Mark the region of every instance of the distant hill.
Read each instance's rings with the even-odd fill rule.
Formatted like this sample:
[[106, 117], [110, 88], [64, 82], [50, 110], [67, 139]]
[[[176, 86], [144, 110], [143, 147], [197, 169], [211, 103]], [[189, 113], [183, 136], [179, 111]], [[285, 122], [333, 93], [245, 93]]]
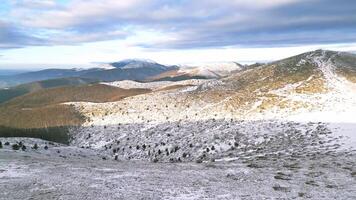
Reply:
[[130, 60], [123, 60], [123, 61], [106, 64], [101, 67], [88, 69], [48, 69], [37, 71], [5, 76], [0, 76], [0, 88], [10, 87], [26, 83], [43, 80], [63, 78], [74, 77], [94, 79], [102, 81], [134, 80], [139, 81], [145, 80], [148, 77], [154, 76], [169, 70], [174, 69], [174, 67], [167, 66], [159, 64], [153, 61], [145, 60], [136, 60], [132, 59]]
[[28, 83], [5, 89], [0, 89], [0, 104], [7, 101], [11, 99], [31, 92], [35, 92], [43, 89], [59, 87], [68, 86], [74, 86], [85, 85], [85, 84], [97, 82], [97, 81], [93, 79], [83, 78], [61, 78], [57, 79], [53, 79]]

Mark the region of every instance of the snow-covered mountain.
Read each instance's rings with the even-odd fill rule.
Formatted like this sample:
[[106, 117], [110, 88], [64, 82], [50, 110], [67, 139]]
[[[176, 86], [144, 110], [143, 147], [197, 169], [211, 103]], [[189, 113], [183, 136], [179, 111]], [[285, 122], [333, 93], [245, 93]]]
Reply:
[[[302, 132], [306, 134], [313, 132], [328, 132], [345, 137], [350, 137], [347, 142], [349, 146], [355, 145], [356, 139], [352, 132], [355, 128], [356, 121], [353, 115], [356, 111], [355, 68], [356, 60], [354, 54], [318, 50], [256, 67], [242, 70], [224, 78], [204, 81], [200, 83], [159, 89], [149, 93], [128, 97], [120, 101], [104, 103], [70, 102], [65, 104], [72, 106], [85, 117], [86, 121], [81, 128], [72, 130], [72, 134], [76, 134], [74, 142], [78, 145], [90, 146], [94, 148], [103, 149], [114, 146], [115, 141], [130, 138], [130, 142], [125, 142], [125, 149], [138, 143], [143, 142], [150, 144], [156, 140], [165, 143], [169, 141], [179, 145], [182, 150], [192, 152], [185, 144], [193, 140], [194, 152], [198, 154], [190, 154], [193, 160], [199, 158], [204, 155], [208, 158], [218, 158], [225, 153], [230, 152], [231, 146], [222, 147], [228, 143], [233, 144], [234, 140], [228, 141], [224, 139], [231, 137], [237, 132], [252, 132], [248, 127], [255, 126], [254, 132], [262, 131], [261, 134], [281, 131], [276, 127], [284, 127], [283, 132]], [[155, 154], [149, 156], [141, 150], [131, 150], [119, 153], [126, 158], [153, 159], [156, 155], [161, 160], [171, 159], [171, 156], [159, 156]], [[219, 146], [219, 154], [214, 156], [204, 151], [209, 146]], [[217, 139], [209, 131], [205, 131], [207, 126], [211, 129], [217, 129], [216, 134], [227, 133], [223, 138]], [[158, 88], [148, 83], [141, 83], [138, 88]], [[236, 127], [242, 127], [244, 119], [250, 122], [244, 130]], [[202, 145], [204, 136], [210, 135], [206, 145]], [[301, 125], [306, 127], [296, 130], [290, 130], [291, 127], [297, 127]], [[294, 122], [300, 122], [293, 125], [287, 122]], [[174, 147], [169, 145], [168, 152]], [[320, 122], [321, 127], [314, 126]], [[123, 87], [121, 82], [116, 86]], [[162, 86], [168, 82], [161, 82]], [[165, 136], [168, 131], [170, 136]], [[89, 132], [91, 137], [87, 138]], [[350, 125], [341, 125], [346, 123]]]
[[203, 76], [211, 78], [218, 78], [226, 76], [231, 75], [232, 72], [236, 72], [242, 70], [244, 67], [238, 63], [234, 62], [216, 62], [212, 63], [197, 63], [189, 64], [184, 66], [180, 66], [179, 73], [184, 73], [193, 75], [198, 76]]
[[[106, 152], [112, 156], [116, 155], [126, 159], [143, 159], [165, 161], [175, 160], [179, 159], [184, 161], [218, 159], [234, 159], [240, 155], [245, 155], [249, 150], [263, 148], [267, 151], [276, 151], [267, 147], [273, 141], [278, 141], [278, 151], [285, 151], [288, 147], [287, 141], [292, 140], [304, 147], [300, 151], [312, 145], [307, 138], [317, 135], [330, 135], [336, 138], [340, 135], [348, 140], [342, 141], [349, 146], [356, 145], [356, 139], [352, 133], [355, 129], [356, 120], [353, 116], [356, 111], [356, 71], [355, 67], [356, 59], [355, 55], [347, 53], [317, 50], [270, 63], [243, 69], [237, 68], [224, 77], [211, 79], [194, 79], [179, 81], [165, 81], [145, 83], [127, 80], [101, 83], [96, 87], [111, 91], [115, 88], [124, 88], [128, 94], [118, 100], [97, 101], [97, 103], [85, 101], [77, 102], [61, 102], [59, 106], [64, 106], [83, 120], [80, 125], [69, 129], [73, 145], [96, 149], [100, 151]], [[279, 137], [288, 137], [288, 140], [279, 141]], [[120, 70], [127, 65], [117, 64]], [[94, 98], [99, 96], [92, 90]], [[19, 98], [18, 103], [27, 101]], [[138, 69], [130, 66], [127, 70]], [[72, 116], [72, 112], [68, 112], [67, 116]], [[327, 142], [323, 138], [320, 144]], [[8, 104], [14, 106], [15, 102]], [[46, 98], [48, 102], [52, 98]]]
[[19, 74], [4, 76], [0, 77], [0, 84], [3, 87], [9, 87], [31, 82], [51, 79], [66, 78], [74, 77], [94, 79], [100, 81], [108, 81], [131, 80], [136, 80], [141, 81], [145, 80], [150, 77], [158, 75], [162, 73], [170, 70], [175, 69], [175, 67], [162, 65], [150, 60], [130, 59], [111, 63], [104, 63], [98, 64], [98, 67], [86, 69], [82, 68], [62, 69], [47, 69], [38, 71], [28, 72]]
[[[152, 122], [163, 123], [167, 117], [171, 120], [176, 121], [187, 119], [191, 120], [212, 119], [224, 119], [228, 118], [237, 119], [270, 119], [290, 117], [299, 115], [320, 113], [321, 117], [326, 117], [323, 113], [332, 112], [337, 113], [354, 112], [356, 108], [355, 85], [352, 74], [344, 71], [355, 69], [344, 64], [345, 60], [354, 59], [354, 55], [327, 51], [314, 51], [258, 67], [237, 72], [225, 78], [207, 81], [198, 86], [187, 86], [187, 88], [153, 93], [127, 98], [123, 101], [97, 105], [91, 104], [83, 107], [82, 113], [91, 113], [92, 109], [105, 111], [109, 110], [113, 111], [113, 116], [102, 116], [90, 117], [94, 123], [107, 124], [119, 122], [136, 123], [138, 118], [143, 118]], [[130, 112], [130, 117], [123, 116], [113, 110], [113, 107], [121, 107], [122, 104], [131, 104], [125, 109], [134, 111]], [[150, 106], [153, 104], [164, 105], [175, 105], [167, 109]], [[94, 120], [96, 118], [105, 120]]]

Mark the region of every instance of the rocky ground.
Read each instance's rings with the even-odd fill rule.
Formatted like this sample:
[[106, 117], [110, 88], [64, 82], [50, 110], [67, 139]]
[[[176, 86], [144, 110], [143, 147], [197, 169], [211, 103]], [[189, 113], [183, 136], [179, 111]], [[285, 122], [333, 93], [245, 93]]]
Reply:
[[[154, 157], [148, 157], [140, 147], [127, 154], [113, 153], [114, 144], [110, 143], [94, 144], [95, 138], [89, 137], [87, 146], [65, 146], [36, 139], [16, 138], [1, 138], [3, 148], [0, 151], [0, 199], [307, 199], [356, 199], [356, 157], [354, 148], [350, 145], [350, 137], [333, 134], [326, 124], [318, 123], [303, 124], [288, 122], [283, 123], [265, 122], [256, 123], [255, 128], [249, 128], [250, 132], [246, 132], [248, 122], [230, 123], [215, 122], [207, 123], [206, 130], [199, 130], [202, 134], [206, 134], [206, 144], [202, 141], [192, 140], [202, 145], [198, 148], [194, 142], [194, 148], [189, 152], [192, 156], [171, 162], [169, 158], [176, 158], [190, 148], [187, 142], [187, 148], [183, 146], [184, 142], [175, 144], [181, 146], [178, 150], [167, 156], [161, 143], [155, 148], [163, 148], [161, 154], [156, 156], [158, 163], [152, 162]], [[163, 140], [169, 138], [173, 141], [180, 134], [172, 130], [166, 130], [171, 136], [159, 137]], [[13, 150], [11, 145], [20, 143], [26, 145], [26, 149]], [[136, 139], [131, 138], [127, 141], [140, 142], [147, 142], [143, 134]], [[220, 131], [225, 140], [213, 135]], [[189, 125], [182, 125], [181, 130], [191, 129]], [[123, 141], [127, 139], [127, 134], [121, 141], [121, 148], [125, 146]], [[212, 142], [216, 145], [215, 150], [211, 150]], [[161, 142], [153, 134], [152, 139]], [[199, 135], [198, 130], [190, 130]], [[235, 128], [229, 131], [228, 125]], [[204, 144], [210, 148], [208, 153]], [[39, 145], [37, 149], [33, 148], [35, 144]], [[157, 131], [157, 126], [151, 129]], [[239, 141], [236, 147], [234, 141]], [[151, 131], [146, 127], [147, 133]], [[118, 160], [114, 159], [117, 154]], [[9, 141], [9, 145], [4, 144]]]

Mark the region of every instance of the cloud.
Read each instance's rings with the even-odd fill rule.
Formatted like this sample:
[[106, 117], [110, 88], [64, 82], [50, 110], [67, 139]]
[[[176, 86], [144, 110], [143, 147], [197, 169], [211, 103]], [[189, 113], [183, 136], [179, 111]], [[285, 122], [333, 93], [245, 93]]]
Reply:
[[0, 49], [18, 48], [26, 46], [41, 45], [46, 45], [46, 41], [42, 39], [29, 35], [28, 35], [16, 27], [8, 23], [6, 23], [0, 20]]
[[26, 30], [21, 33], [17, 30], [12, 29], [7, 39], [22, 38], [22, 41], [12, 42], [20, 46], [33, 45], [55, 45], [60, 44], [73, 45], [81, 43], [128, 38], [146, 32], [155, 32], [163, 37], [159, 40], [147, 38], [147, 40], [133, 41], [132, 45], [149, 48], [185, 49], [236, 46], [256, 47], [261, 46], [295, 46], [309, 44], [348, 43], [356, 41], [356, 2], [347, 0], [284, 0], [257, 0], [253, 1], [237, 0], [180, 0], [176, 1], [164, 0], [129, 0], [125, 1], [109, 0], [104, 1], [88, 0], [73, 0], [65, 4], [52, 0], [35, 1], [19, 0], [12, 5], [11, 18], [21, 30]]

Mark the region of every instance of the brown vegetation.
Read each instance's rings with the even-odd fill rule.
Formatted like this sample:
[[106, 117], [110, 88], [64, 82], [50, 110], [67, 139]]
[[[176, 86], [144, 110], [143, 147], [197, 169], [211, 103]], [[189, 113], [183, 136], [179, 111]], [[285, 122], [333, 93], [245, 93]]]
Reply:
[[18, 128], [39, 128], [44, 127], [65, 126], [80, 125], [85, 120], [72, 106], [61, 104], [67, 102], [81, 101], [94, 102], [100, 102], [117, 101], [126, 97], [150, 92], [150, 90], [144, 89], [128, 89], [128, 90], [110, 86], [99, 84], [93, 84], [95, 85], [90, 85], [74, 87], [65, 87], [43, 90], [18, 97], [0, 106], [0, 125], [3, 126]]

